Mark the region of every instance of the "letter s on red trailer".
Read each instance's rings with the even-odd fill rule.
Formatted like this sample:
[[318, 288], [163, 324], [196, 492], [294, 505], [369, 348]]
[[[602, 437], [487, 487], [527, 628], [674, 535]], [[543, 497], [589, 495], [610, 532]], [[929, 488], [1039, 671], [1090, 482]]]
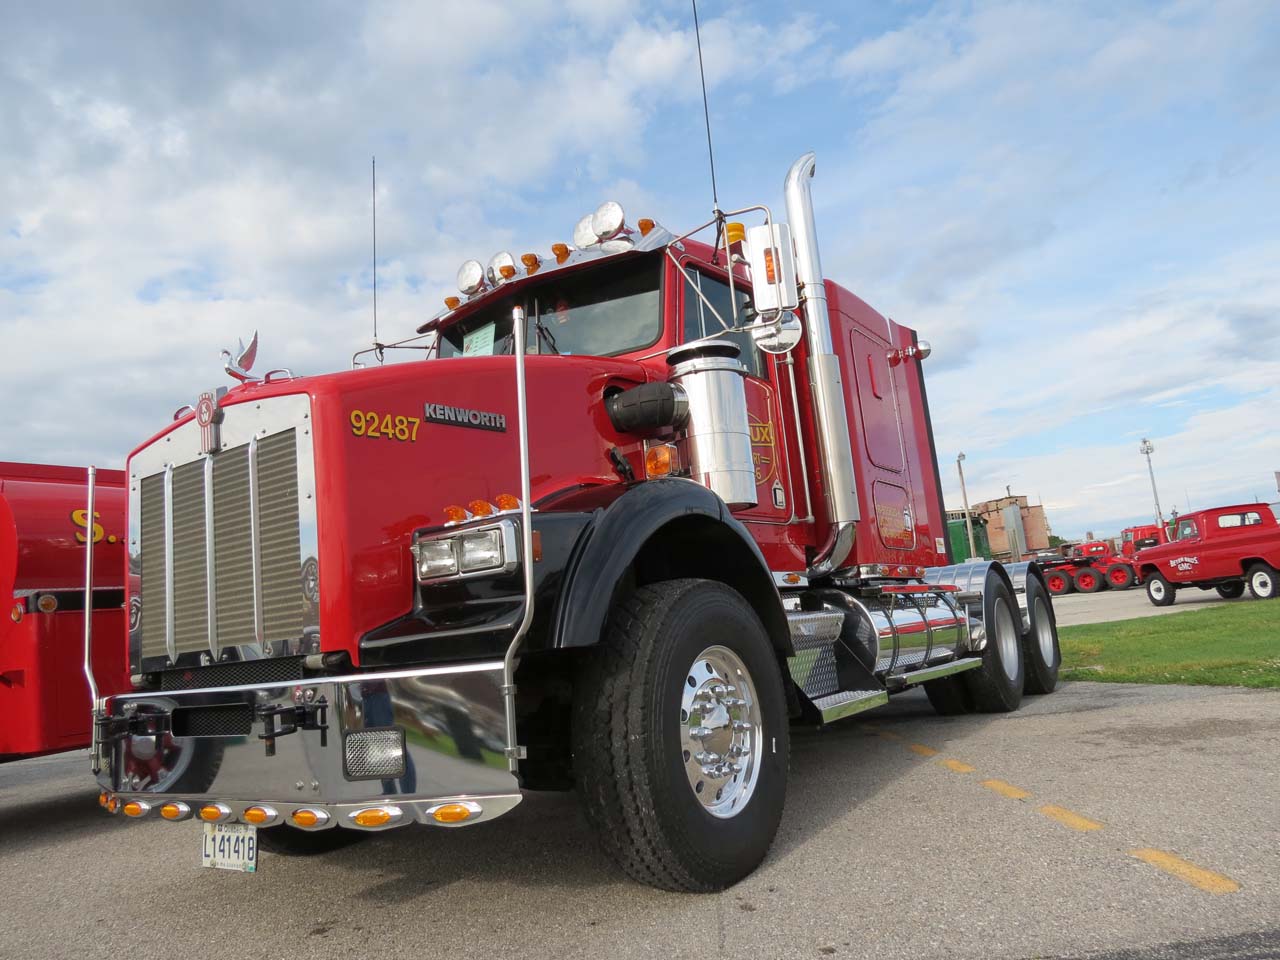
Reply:
[[[141, 614], [129, 635], [133, 692], [108, 698], [98, 719], [100, 780], [108, 801], [131, 815], [244, 826], [268, 852], [316, 852], [409, 824], [460, 827], [508, 813], [527, 789], [577, 789], [606, 850], [634, 879], [672, 890], [718, 890], [748, 875], [764, 857], [784, 813], [790, 723], [835, 722], [921, 684], [939, 712], [1008, 711], [1055, 686], [1060, 658], [1050, 598], [1035, 564], [947, 564], [945, 518], [922, 371], [930, 347], [822, 274], [810, 189], [813, 154], [794, 163], [785, 181], [786, 223], [754, 204], [679, 235], [606, 202], [545, 252], [466, 261], [445, 310], [419, 328], [425, 360], [307, 377], [275, 372], [221, 394], [217, 448], [202, 449], [200, 424], [187, 414], [133, 451], [128, 462], [129, 593]], [[184, 791], [142, 796], [125, 781], [130, 753], [161, 734], [185, 746]]]

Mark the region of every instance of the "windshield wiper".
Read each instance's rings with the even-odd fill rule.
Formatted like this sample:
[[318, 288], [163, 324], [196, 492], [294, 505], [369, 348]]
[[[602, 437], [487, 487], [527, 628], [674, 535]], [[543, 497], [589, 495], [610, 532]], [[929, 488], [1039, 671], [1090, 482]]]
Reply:
[[548, 328], [542, 323], [540, 313], [540, 306], [538, 301], [535, 297], [534, 309], [533, 314], [535, 327], [540, 341], [545, 342], [550, 349], [551, 353], [555, 355], [559, 355], [559, 351], [554, 336]]

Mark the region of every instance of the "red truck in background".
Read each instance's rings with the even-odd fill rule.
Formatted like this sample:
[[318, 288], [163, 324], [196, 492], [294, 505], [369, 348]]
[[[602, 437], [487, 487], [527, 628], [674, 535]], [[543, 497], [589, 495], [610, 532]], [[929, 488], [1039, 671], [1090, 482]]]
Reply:
[[1168, 542], [1168, 532], [1165, 526], [1154, 524], [1147, 524], [1125, 528], [1121, 535], [1121, 553], [1124, 557], [1132, 559], [1136, 552], [1147, 547], [1154, 546]]
[[1166, 606], [1174, 603], [1177, 591], [1184, 588], [1214, 589], [1225, 599], [1239, 598], [1247, 587], [1257, 599], [1271, 599], [1280, 594], [1280, 529], [1274, 508], [1261, 502], [1218, 507], [1187, 514], [1178, 519], [1171, 541], [1138, 551], [1134, 560], [1146, 585], [1148, 597], [1153, 605]]
[[1116, 554], [1112, 544], [1106, 541], [1089, 541], [1073, 547], [1071, 555], [1058, 560], [1041, 560], [1047, 587], [1052, 595], [1060, 595], [1075, 591], [1093, 593], [1103, 589], [1126, 590], [1140, 580], [1130, 557]]
[[86, 512], [86, 470], [65, 466], [0, 462], [0, 596], [5, 602], [5, 614], [0, 621], [0, 762], [91, 746], [92, 704], [84, 666], [85, 553], [89, 536], [94, 542], [93, 627], [97, 640], [93, 652], [94, 670], [102, 696], [130, 690], [124, 602], [125, 550], [125, 487], [123, 471], [98, 470], [96, 512], [91, 521]]

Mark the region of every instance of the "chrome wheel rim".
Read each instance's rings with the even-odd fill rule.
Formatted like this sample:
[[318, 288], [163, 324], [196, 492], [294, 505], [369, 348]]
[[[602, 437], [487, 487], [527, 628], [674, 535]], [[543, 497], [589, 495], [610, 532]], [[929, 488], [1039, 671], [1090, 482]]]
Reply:
[[1044, 602], [1039, 596], [1035, 598], [1033, 613], [1033, 622], [1037, 640], [1042, 658], [1046, 664], [1052, 666], [1055, 658], [1054, 639], [1052, 627], [1048, 610]]
[[1252, 586], [1255, 593], [1259, 595], [1266, 595], [1270, 593], [1272, 588], [1272, 582], [1270, 574], [1266, 571], [1258, 571], [1253, 574], [1252, 581]]
[[732, 818], [746, 807], [758, 783], [763, 743], [763, 718], [753, 681], [742, 659], [727, 647], [716, 645], [705, 649], [696, 657], [683, 680], [680, 713], [681, 748], [683, 765], [691, 791], [705, 811], [719, 818]]
[[1013, 618], [1006, 601], [1002, 596], [995, 600], [994, 607], [995, 633], [1004, 671], [1011, 681], [1016, 681], [1018, 676], [1018, 632], [1014, 624]]
[[1165, 592], [1164, 584], [1159, 580], [1153, 580], [1149, 582], [1148, 589], [1150, 594], [1153, 598], [1158, 600], [1163, 599]]

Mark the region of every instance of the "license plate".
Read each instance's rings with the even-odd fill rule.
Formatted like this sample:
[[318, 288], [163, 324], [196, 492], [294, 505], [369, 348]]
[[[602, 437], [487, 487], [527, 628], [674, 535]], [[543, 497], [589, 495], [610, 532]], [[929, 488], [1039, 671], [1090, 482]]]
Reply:
[[248, 872], [256, 872], [257, 843], [256, 826], [245, 824], [223, 823], [207, 823], [203, 825], [202, 848], [202, 867]]

